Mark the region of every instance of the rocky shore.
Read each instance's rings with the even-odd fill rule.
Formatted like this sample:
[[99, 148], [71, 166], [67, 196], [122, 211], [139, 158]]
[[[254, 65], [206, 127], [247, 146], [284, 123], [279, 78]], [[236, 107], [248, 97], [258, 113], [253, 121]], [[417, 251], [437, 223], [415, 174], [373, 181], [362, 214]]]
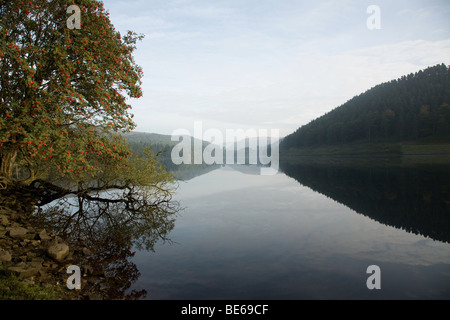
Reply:
[[54, 290], [57, 294], [59, 300], [101, 300], [106, 298], [102, 293], [101, 280], [102, 274], [92, 274], [93, 268], [85, 264], [82, 268], [82, 290], [68, 290], [67, 285], [67, 279], [72, 275], [67, 273], [68, 266], [76, 265], [85, 260], [91, 254], [89, 249], [79, 244], [70, 244], [57, 235], [52, 233], [45, 229], [34, 226], [27, 217], [23, 214], [5, 207], [0, 207], [0, 278], [13, 277], [30, 286], [38, 286]]

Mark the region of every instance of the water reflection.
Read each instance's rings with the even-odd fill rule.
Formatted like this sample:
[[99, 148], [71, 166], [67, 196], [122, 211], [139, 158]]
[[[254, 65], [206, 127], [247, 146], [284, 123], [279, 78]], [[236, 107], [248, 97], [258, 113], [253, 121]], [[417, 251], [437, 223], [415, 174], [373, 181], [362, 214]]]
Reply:
[[[80, 252], [75, 263], [81, 267], [84, 273], [88, 275], [88, 287], [83, 290], [101, 294], [101, 299], [143, 299], [147, 294], [146, 290], [129, 290], [133, 283], [137, 281], [140, 276], [140, 272], [132, 259], [134, 255], [133, 248], [148, 251], [153, 251], [156, 243], [170, 241], [169, 234], [174, 227], [177, 214], [180, 210], [179, 203], [170, 199], [163, 201], [143, 203], [97, 201], [89, 200], [80, 196], [63, 198], [56, 202], [41, 208], [35, 216], [37, 224], [61, 236]], [[108, 195], [102, 194], [102, 199], [107, 199]], [[115, 195], [109, 195], [113, 199]]]
[[332, 161], [321, 162], [316, 160], [304, 158], [293, 161], [282, 161], [281, 170], [287, 175], [295, 179], [301, 184], [338, 202], [365, 216], [387, 225], [444, 242], [450, 242], [450, 165], [446, 164], [433, 165], [429, 164], [413, 165], [404, 165], [395, 161], [371, 161], [363, 163]]
[[[177, 196], [186, 209], [178, 219], [171, 237], [177, 244], [167, 246], [157, 245], [156, 254], [143, 251], [137, 252], [134, 260], [143, 274], [133, 288], [149, 290], [148, 299], [247, 299], [408, 299], [415, 298], [440, 299], [449, 297], [449, 245], [384, 225], [355, 212], [344, 205], [330, 199], [282, 173], [272, 176], [250, 175], [251, 167], [226, 167], [196, 178], [180, 185]], [[319, 177], [315, 179], [304, 179], [299, 181], [309, 184], [319, 191], [320, 184], [334, 184], [330, 188], [347, 188], [341, 192], [348, 197], [357, 197], [366, 190], [373, 192], [378, 188], [352, 182], [363, 177], [350, 175], [348, 181], [335, 183], [339, 178], [329, 179], [327, 170], [315, 163], [311, 165]], [[370, 265], [378, 265], [382, 270], [382, 291], [368, 291], [366, 269]], [[358, 168], [362, 173], [373, 167], [383, 168], [378, 164]], [[296, 167], [301, 171], [305, 164], [291, 164], [292, 175]], [[371, 204], [382, 210], [375, 196]], [[345, 165], [335, 166], [338, 174]], [[347, 195], [351, 188], [356, 188], [353, 194]], [[352, 205], [352, 201], [343, 200], [346, 204]], [[322, 192], [333, 193], [321, 188]], [[299, 179], [311, 173], [304, 173]]]
[[[76, 198], [67, 198], [56, 207], [47, 208], [37, 215], [48, 226], [74, 241], [81, 239], [90, 252], [80, 263], [97, 279], [96, 289], [107, 294], [106, 299], [341, 299], [449, 298], [449, 245], [383, 226], [384, 224], [449, 243], [450, 170], [448, 166], [407, 166], [396, 163], [371, 162], [363, 164], [308, 161], [281, 161], [281, 168], [289, 177], [283, 174], [266, 177], [252, 174], [252, 167], [224, 167], [181, 184], [176, 197], [187, 210], [179, 217], [180, 204], [171, 200], [136, 212], [122, 203], [94, 202]], [[383, 269], [383, 291], [373, 292], [366, 288], [366, 268], [374, 263]], [[177, 242], [175, 246], [162, 246], [171, 239]], [[323, 195], [335, 200], [329, 202]]]

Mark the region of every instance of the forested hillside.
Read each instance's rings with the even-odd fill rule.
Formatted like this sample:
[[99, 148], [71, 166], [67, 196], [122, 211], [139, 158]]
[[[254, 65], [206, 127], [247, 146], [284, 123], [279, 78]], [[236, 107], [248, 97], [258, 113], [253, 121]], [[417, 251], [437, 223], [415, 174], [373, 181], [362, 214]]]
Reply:
[[450, 68], [443, 63], [400, 78], [395, 80], [378, 85], [362, 94], [355, 97], [339, 107], [303, 126], [283, 140], [280, 146], [281, 150], [328, 145], [333, 146], [359, 141], [364, 142], [392, 142], [411, 141], [423, 139], [436, 139], [444, 141], [450, 136]]
[[[174, 164], [171, 158], [171, 154], [173, 147], [179, 143], [179, 141], [172, 141], [170, 135], [164, 135], [152, 133], [138, 132], [132, 132], [125, 135], [124, 136], [133, 154], [143, 157], [145, 148], [150, 148], [152, 152], [157, 155], [157, 162], [162, 165], [166, 171], [171, 172], [176, 179], [187, 180], [199, 175], [204, 174], [219, 167], [218, 165], [196, 164], [182, 164], [178, 165]], [[192, 159], [191, 163], [194, 163], [194, 155], [196, 151], [194, 149], [194, 143], [195, 139], [191, 136], [191, 155]], [[202, 147], [202, 152], [209, 143], [204, 141], [197, 141], [197, 143], [201, 143]]]
[[170, 160], [170, 154], [172, 149], [178, 142], [171, 142], [171, 136], [165, 135], [161, 135], [152, 133], [136, 132], [132, 132], [124, 136], [133, 154], [143, 155], [145, 148], [151, 148], [153, 153], [158, 154], [158, 162], [162, 164], [169, 171], [173, 169], [173, 164]]

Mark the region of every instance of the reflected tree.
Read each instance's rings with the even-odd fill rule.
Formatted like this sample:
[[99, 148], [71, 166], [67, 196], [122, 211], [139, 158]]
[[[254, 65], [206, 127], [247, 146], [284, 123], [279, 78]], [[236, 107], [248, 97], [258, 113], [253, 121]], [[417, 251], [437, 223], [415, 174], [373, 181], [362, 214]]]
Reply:
[[411, 233], [418, 234], [443, 242], [450, 242], [450, 170], [448, 165], [434, 165], [404, 166], [397, 164], [383, 166], [380, 161], [376, 163], [372, 161], [359, 166], [355, 161], [341, 164], [337, 163], [333, 164], [330, 158], [324, 165], [314, 158], [296, 162], [282, 161], [281, 166], [282, 171], [302, 184], [345, 205], [355, 211], [381, 223], [401, 229]]
[[93, 182], [81, 185], [78, 182], [73, 190], [60, 187], [56, 184], [46, 185], [34, 185], [35, 190], [46, 190], [40, 194], [37, 212], [32, 216], [36, 224], [46, 228], [59, 235], [75, 246], [83, 249], [79, 264], [84, 266], [84, 270], [102, 280], [102, 291], [110, 299], [138, 299], [144, 297], [146, 292], [128, 292], [132, 284], [139, 278], [140, 274], [136, 266], [131, 260], [134, 255], [133, 250], [141, 250], [154, 251], [155, 244], [159, 242], [171, 242], [169, 234], [174, 227], [176, 218], [181, 209], [179, 203], [172, 198], [178, 186], [158, 164], [155, 157], [149, 154], [147, 158], [136, 157], [132, 162], [127, 175], [104, 174]]
[[174, 227], [177, 214], [180, 210], [179, 204], [171, 198], [140, 202], [133, 199], [129, 201], [118, 197], [117, 190], [113, 190], [94, 196], [80, 195], [61, 199], [54, 203], [40, 208], [34, 217], [36, 223], [62, 236], [72, 245], [83, 250], [77, 263], [82, 266], [85, 272], [91, 274], [99, 280], [98, 287], [102, 288], [102, 293], [106, 295], [106, 299], [138, 299], [146, 296], [146, 291], [134, 291], [128, 292], [131, 286], [139, 277], [140, 273], [137, 267], [131, 260], [134, 255], [133, 250], [141, 250], [154, 251], [155, 244], [159, 242], [171, 242], [169, 234]]

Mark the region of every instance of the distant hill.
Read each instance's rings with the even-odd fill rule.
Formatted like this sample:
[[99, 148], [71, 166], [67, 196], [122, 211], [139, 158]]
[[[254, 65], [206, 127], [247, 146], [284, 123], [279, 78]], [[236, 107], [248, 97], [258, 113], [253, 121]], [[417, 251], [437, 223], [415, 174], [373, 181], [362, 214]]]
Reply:
[[[158, 155], [158, 162], [177, 179], [186, 181], [198, 176], [220, 168], [223, 165], [219, 164], [209, 165], [205, 163], [201, 164], [184, 164], [178, 165], [174, 164], [171, 158], [172, 149], [181, 141], [172, 141], [170, 135], [165, 135], [153, 133], [141, 132], [132, 132], [124, 135], [124, 137], [129, 145], [133, 154], [139, 155], [143, 155], [144, 149], [150, 147], [153, 153]], [[249, 147], [251, 145], [248, 140], [245, 148], [239, 148], [239, 143], [230, 144], [227, 148], [223, 147], [223, 163], [227, 163], [226, 155], [229, 153], [234, 154], [234, 165], [229, 165], [235, 170], [248, 174], [260, 174], [260, 168], [255, 166], [237, 165], [239, 159], [244, 164], [250, 164], [250, 154], [259, 155], [260, 147], [257, 140], [253, 140], [256, 146], [256, 150]], [[211, 143], [191, 137], [191, 153], [192, 163], [194, 163], [195, 152], [194, 147], [194, 142], [202, 144], [202, 152]], [[271, 146], [264, 146], [261, 152], [270, 153]]]
[[[159, 162], [164, 165], [168, 171], [173, 171], [181, 169], [186, 169], [174, 164], [171, 160], [171, 154], [173, 147], [177, 145], [180, 141], [172, 141], [170, 135], [165, 135], [153, 133], [141, 132], [132, 132], [125, 135], [124, 136], [134, 154], [141, 155], [145, 148], [150, 147], [155, 154], [159, 154]], [[227, 163], [227, 154], [234, 154], [234, 163], [238, 163], [238, 160], [245, 164], [250, 164], [250, 154], [255, 155], [259, 161], [260, 148], [258, 139], [250, 138], [245, 138], [245, 148], [239, 148], [240, 144], [236, 142], [230, 144], [226, 147], [222, 147], [223, 153], [223, 163]], [[194, 147], [195, 142], [202, 145], [202, 152], [211, 143], [191, 137], [191, 146], [192, 162], [193, 164], [196, 151]], [[269, 145], [263, 145], [261, 152], [264, 154], [270, 154], [271, 146]], [[256, 148], [252, 148], [249, 146], [256, 146]], [[197, 168], [203, 165], [196, 165]]]
[[299, 128], [292, 134], [284, 138], [279, 146], [281, 151], [311, 148], [341, 146], [354, 143], [359, 143], [364, 145], [388, 143], [419, 141], [446, 144], [450, 144], [450, 68], [443, 63], [376, 86], [352, 99], [324, 115]]
[[169, 135], [165, 135], [153, 133], [141, 132], [134, 131], [128, 134], [127, 133], [126, 138], [129, 143], [136, 143], [148, 145], [153, 145], [157, 144], [166, 145], [174, 145], [177, 143], [171, 141], [171, 136]]
[[170, 160], [170, 154], [173, 147], [177, 143], [171, 141], [171, 136], [152, 133], [138, 132], [132, 132], [125, 135], [124, 137], [127, 141], [130, 147], [133, 154], [139, 155], [143, 154], [144, 149], [149, 148], [156, 154], [160, 153], [158, 161], [169, 171], [176, 169]]
[[[131, 132], [124, 136], [133, 151], [137, 153], [141, 153], [145, 147], [150, 147], [156, 152], [169, 152], [169, 156], [173, 147], [181, 141], [172, 141], [172, 135], [166, 135], [153, 133], [141, 132]], [[204, 141], [191, 137], [191, 145], [194, 146], [194, 142], [196, 141], [201, 144], [204, 148], [210, 143], [205, 141]]]
[[[154, 154], [158, 154], [158, 161], [167, 171], [172, 173], [176, 179], [184, 180], [188, 180], [196, 176], [207, 173], [220, 167], [219, 165], [194, 164], [187, 164], [175, 165], [171, 158], [171, 154], [173, 147], [177, 145], [180, 141], [171, 141], [172, 136], [153, 133], [139, 132], [132, 132], [125, 135], [124, 136], [128, 143], [133, 153], [137, 155], [142, 155], [145, 148], [150, 148]], [[200, 142], [202, 144], [203, 150], [210, 142], [202, 141], [191, 137], [192, 153], [192, 163], [194, 162], [194, 141]]]

